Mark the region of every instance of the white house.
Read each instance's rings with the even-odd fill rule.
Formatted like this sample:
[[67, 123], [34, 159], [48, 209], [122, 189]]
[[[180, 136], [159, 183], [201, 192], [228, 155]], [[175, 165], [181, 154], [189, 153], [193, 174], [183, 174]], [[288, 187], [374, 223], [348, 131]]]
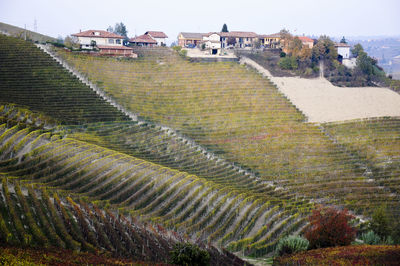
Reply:
[[350, 45], [349, 45], [345, 43], [335, 43], [335, 46], [337, 50], [338, 56], [341, 56], [342, 59], [349, 59], [350, 57]]
[[205, 48], [210, 50], [210, 53], [216, 55], [214, 54], [219, 54], [221, 51], [221, 37], [219, 33], [215, 33], [215, 32], [213, 33], [209, 33], [203, 36], [203, 43], [205, 44]]
[[123, 46], [123, 41], [124, 37], [114, 33], [102, 30], [88, 30], [86, 31], [81, 32], [71, 35], [78, 38], [78, 41], [81, 46], [82, 49], [93, 49], [93, 46], [99, 46], [97, 45], [106, 46]]
[[168, 38], [168, 37], [164, 32], [158, 31], [148, 31], [144, 34], [147, 35], [148, 35], [152, 38], [157, 41], [157, 45], [160, 46], [165, 46], [166, 44], [166, 38]]
[[91, 50], [96, 46], [99, 50], [100, 55], [117, 56], [137, 57], [132, 48], [127, 47], [123, 45], [123, 41], [124, 37], [114, 33], [106, 31], [100, 30], [89, 30], [81, 32], [71, 35], [77, 38], [80, 45], [82, 49], [86, 49]]

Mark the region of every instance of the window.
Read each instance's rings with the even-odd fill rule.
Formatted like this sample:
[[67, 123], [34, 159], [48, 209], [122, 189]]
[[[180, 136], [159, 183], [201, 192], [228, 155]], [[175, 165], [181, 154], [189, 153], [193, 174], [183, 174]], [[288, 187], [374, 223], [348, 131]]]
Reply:
[[116, 44], [121, 44], [121, 40], [119, 39], [117, 39], [116, 42]]
[[114, 39], [108, 39], [108, 43], [110, 44], [114, 44]]

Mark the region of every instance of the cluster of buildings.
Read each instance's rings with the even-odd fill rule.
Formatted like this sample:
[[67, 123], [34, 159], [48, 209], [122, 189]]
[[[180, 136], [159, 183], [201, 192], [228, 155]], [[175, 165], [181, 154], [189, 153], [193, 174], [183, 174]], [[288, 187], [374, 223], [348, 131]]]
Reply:
[[82, 31], [78, 33], [72, 34], [73, 37], [76, 37], [81, 49], [88, 50], [92, 50], [96, 47], [101, 55], [114, 55], [132, 57], [137, 57], [132, 48], [128, 46], [124, 45], [124, 41], [127, 45], [151, 46], [166, 46], [166, 40], [168, 37], [165, 33], [158, 31], [148, 31], [144, 34], [130, 39], [126, 43], [126, 38], [120, 35], [110, 32], [102, 30], [88, 30], [86, 31]]
[[[230, 32], [221, 32], [199, 33], [195, 33], [181, 32], [178, 36], [178, 46], [189, 48], [199, 47], [210, 50], [212, 54], [220, 54], [221, 49], [230, 48], [251, 48], [256, 46], [256, 44], [263, 48], [283, 48], [282, 41], [282, 37], [280, 33], [265, 35], [259, 35], [253, 32], [232, 31]], [[298, 37], [302, 42], [303, 44], [312, 48], [314, 44], [314, 40], [307, 37], [302, 36]]]
[[[278, 49], [283, 48], [282, 37], [280, 33], [265, 35], [259, 35], [253, 32], [233, 31], [229, 32], [220, 32], [198, 33], [181, 32], [178, 36], [178, 45], [184, 48], [194, 48], [198, 47], [203, 50], [207, 50], [212, 55], [216, 55], [221, 54], [223, 49], [234, 48], [251, 48], [257, 46], [264, 48]], [[122, 56], [137, 57], [131, 46], [143, 46], [148, 47], [161, 46], [165, 46], [168, 37], [164, 32], [158, 31], [147, 31], [142, 35], [132, 38], [127, 41], [125, 37], [119, 35], [111, 32], [100, 30], [88, 30], [71, 35], [77, 38], [80, 45], [81, 49], [85, 49], [90, 50], [97, 46], [100, 54], [107, 55], [117, 55]], [[343, 43], [336, 43], [336, 48], [339, 55], [339, 61], [343, 62], [346, 66], [351, 67], [355, 66], [355, 61], [350, 59], [350, 45]], [[298, 36], [303, 45], [312, 48], [314, 44], [314, 40], [308, 37], [302, 36]]]

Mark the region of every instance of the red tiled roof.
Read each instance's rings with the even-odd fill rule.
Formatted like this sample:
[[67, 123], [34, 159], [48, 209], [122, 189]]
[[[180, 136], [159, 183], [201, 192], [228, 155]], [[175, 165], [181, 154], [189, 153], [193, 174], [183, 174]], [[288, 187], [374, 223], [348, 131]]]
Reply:
[[132, 50], [134, 49], [129, 47], [123, 46], [112, 46], [102, 45], [98, 45], [96, 46], [100, 49], [110, 49], [125, 50]]
[[296, 36], [303, 42], [314, 42], [314, 40], [308, 37], [304, 36]]
[[124, 37], [120, 35], [110, 32], [102, 30], [89, 30], [81, 32], [74, 34], [72, 34], [72, 36], [81, 37], [89, 37], [106, 38], [113, 38], [124, 39]]
[[246, 32], [236, 31], [232, 31], [230, 32], [221, 32], [220, 36], [221, 35], [223, 37], [229, 37], [246, 38], [253, 38], [257, 37], [257, 34], [253, 32]]
[[150, 36], [145, 34], [145, 35], [138, 36], [130, 39], [129, 42], [136, 43], [152, 43], [156, 44], [158, 42], [155, 40]]
[[147, 35], [149, 35], [154, 38], [168, 38], [168, 37], [164, 32], [158, 31], [148, 31], [144, 34]]

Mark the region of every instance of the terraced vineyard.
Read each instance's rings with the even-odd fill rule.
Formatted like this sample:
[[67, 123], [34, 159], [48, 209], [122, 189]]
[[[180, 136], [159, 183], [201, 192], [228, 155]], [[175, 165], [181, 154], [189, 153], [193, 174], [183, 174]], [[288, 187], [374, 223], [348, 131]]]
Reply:
[[[303, 200], [291, 201], [280, 198], [281, 192], [275, 192], [273, 187], [252, 193], [246, 188], [245, 179], [242, 183], [243, 189], [234, 188], [229, 179], [212, 181], [182, 172], [92, 144], [56, 134], [52, 131], [25, 127], [16, 119], [17, 107], [7, 111], [11, 107], [7, 106], [2, 109], [10, 117], [2, 116], [8, 123], [2, 125], [1, 138], [3, 160], [0, 164], [0, 172], [36, 184], [41, 184], [66, 191], [80, 197], [85, 196], [91, 202], [95, 202], [100, 206], [104, 206], [135, 217], [140, 216], [142, 221], [161, 223], [168, 227], [187, 234], [206, 243], [224, 244], [231, 243], [232, 250], [239, 250], [251, 243], [255, 244], [253, 252], [259, 247], [263, 253], [271, 250], [280, 232], [300, 230], [304, 224], [304, 217], [312, 206]], [[300, 205], [304, 210], [297, 210]]]
[[39, 111], [65, 124], [72, 124], [88, 122], [103, 121], [127, 120], [127, 117], [105, 101], [92, 90], [81, 82], [60, 65], [30, 43], [22, 41], [9, 37], [0, 34], [0, 102], [5, 102], [28, 106], [32, 111]]
[[[100, 58], [59, 52], [69, 64], [88, 77], [90, 81], [127, 109], [139, 116], [139, 121], [129, 120], [127, 116], [113, 107], [33, 44], [7, 37], [0, 37], [0, 102], [7, 103], [0, 107], [0, 172], [4, 178], [3, 187], [18, 188], [29, 197], [34, 192], [39, 203], [43, 201], [42, 192], [50, 189], [60, 195], [61, 204], [77, 222], [94, 220], [87, 226], [80, 224], [81, 233], [68, 231], [73, 240], [86, 247], [75, 235], [84, 234], [82, 239], [94, 247], [116, 252], [120, 250], [116, 245], [127, 247], [124, 243], [114, 243], [106, 223], [98, 217], [97, 208], [104, 214], [121, 215], [120, 223], [128, 228], [140, 224], [153, 224], [144, 229], [143, 234], [156, 231], [152, 242], [166, 253], [174, 242], [163, 243], [159, 238], [167, 235], [178, 241], [181, 234], [194, 241], [212, 244], [248, 255], [262, 256], [273, 250], [281, 235], [299, 232], [305, 227], [306, 217], [316, 202], [344, 205], [358, 214], [368, 215], [384, 201], [393, 209], [393, 218], [398, 220], [399, 200], [395, 182], [398, 178], [398, 171], [364, 159], [362, 152], [370, 145], [350, 141], [358, 134], [379, 146], [367, 151], [369, 157], [380, 156], [382, 152], [376, 152], [386, 137], [384, 133], [368, 139], [362, 126], [356, 127], [353, 135], [347, 135], [345, 124], [316, 125], [304, 123], [304, 116], [267, 80], [250, 69], [233, 63], [189, 63], [169, 49], [141, 50], [142, 58], [133, 59]], [[21, 243], [15, 223], [7, 202], [4, 190], [2, 213], [7, 229]], [[399, 123], [392, 123], [391, 146], [398, 147], [399, 139], [394, 137], [399, 131]], [[24, 217], [21, 222], [28, 228], [45, 228], [41, 222], [34, 226], [30, 218]], [[393, 148], [384, 155], [392, 161], [398, 160], [400, 150]], [[226, 263], [230, 254], [210, 249], [215, 259], [220, 258]], [[25, 208], [16, 191], [11, 198], [18, 208]], [[156, 259], [156, 255], [144, 252], [138, 259]], [[383, 169], [382, 176], [376, 176], [377, 170], [370, 171], [372, 164]], [[126, 248], [121, 254], [132, 256], [136, 249]], [[32, 215], [41, 215], [31, 204]], [[390, 182], [384, 183], [389, 174], [393, 175]], [[382, 120], [375, 120], [379, 129]]]
[[[142, 59], [128, 61], [58, 52], [64, 59], [128, 109], [144, 118], [157, 124], [171, 126], [224, 159], [256, 174], [261, 183], [273, 181], [273, 185], [282, 189], [281, 199], [304, 198], [326, 203], [344, 204], [358, 214], [369, 215], [377, 205], [384, 201], [398, 209], [399, 203], [397, 195], [388, 192], [387, 188], [380, 185], [366, 173], [367, 166], [358, 157], [331, 139], [322, 126], [316, 124], [304, 123], [304, 117], [269, 81], [253, 71], [234, 63], [191, 63], [168, 51], [162, 53], [158, 50], [157, 56], [145, 56], [152, 51], [144, 51]], [[256, 191], [263, 185], [258, 184], [246, 188]], [[236, 186], [244, 186], [231, 182]]]

